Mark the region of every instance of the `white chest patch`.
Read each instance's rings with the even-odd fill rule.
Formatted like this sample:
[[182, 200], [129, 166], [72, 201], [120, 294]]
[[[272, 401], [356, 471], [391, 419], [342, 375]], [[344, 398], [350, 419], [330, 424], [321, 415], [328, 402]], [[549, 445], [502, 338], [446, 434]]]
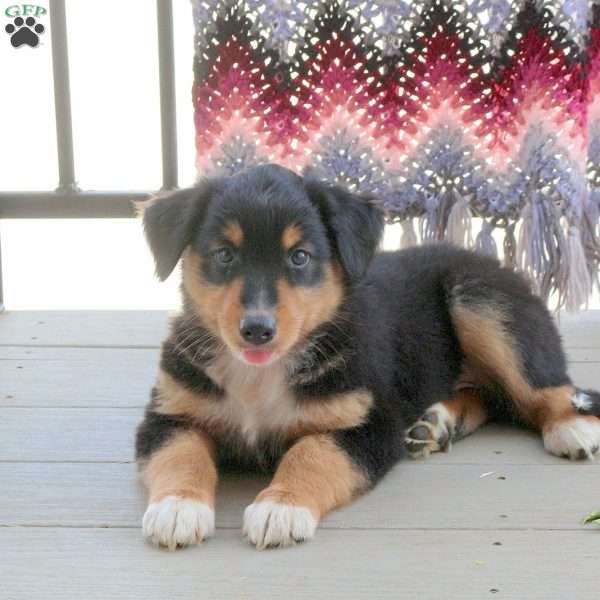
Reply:
[[207, 375], [225, 391], [225, 397], [218, 401], [221, 420], [241, 435], [249, 445], [254, 445], [262, 435], [285, 430], [303, 421], [303, 412], [298, 406], [286, 383], [285, 366], [278, 363], [264, 367], [257, 367], [245, 364], [232, 357], [224, 356], [206, 368]]
[[208, 432], [220, 435], [239, 437], [249, 447], [256, 446], [262, 440], [268, 438], [284, 440], [294, 436], [321, 433], [358, 426], [365, 421], [373, 403], [372, 393], [365, 389], [358, 389], [308, 401], [298, 401], [288, 384], [285, 364], [276, 364], [264, 367], [258, 367], [247, 365], [230, 356], [221, 356], [205, 369], [206, 375], [224, 391], [224, 395], [216, 398], [192, 392], [164, 371], [159, 372], [157, 400], [155, 410], [162, 414], [185, 416], [194, 420]]

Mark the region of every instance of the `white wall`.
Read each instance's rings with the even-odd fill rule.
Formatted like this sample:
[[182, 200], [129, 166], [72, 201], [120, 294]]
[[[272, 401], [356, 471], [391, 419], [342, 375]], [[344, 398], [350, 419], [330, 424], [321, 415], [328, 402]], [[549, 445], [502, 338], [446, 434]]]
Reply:
[[[66, 0], [71, 78], [75, 163], [78, 185], [84, 189], [107, 190], [153, 190], [160, 187], [161, 177], [157, 46], [155, 4], [149, 0]], [[152, 264], [137, 222], [125, 220], [8, 220], [0, 222], [6, 306], [10, 309], [41, 308], [146, 308], [169, 307], [177, 305], [176, 280], [161, 285], [154, 281]], [[58, 183], [57, 169], [49, 17], [40, 18], [46, 28], [39, 47], [12, 48], [4, 31], [6, 19], [2, 13], [0, 56], [2, 71], [0, 154], [0, 190], [52, 190]], [[180, 185], [192, 184], [195, 178], [193, 116], [191, 103], [193, 32], [190, 2], [177, 0], [174, 5]]]
[[[71, 81], [75, 161], [78, 184], [84, 189], [109, 190], [152, 190], [160, 187], [160, 136], [155, 2], [148, 0], [66, 0]], [[178, 272], [162, 285], [154, 279], [152, 261], [137, 221], [115, 219], [103, 220], [7, 220], [0, 222], [6, 307], [10, 309], [130, 309], [173, 308], [178, 306]], [[41, 19], [47, 29], [38, 48], [12, 48], [6, 39], [0, 40], [0, 63], [3, 67], [3, 86], [1, 114], [5, 116], [0, 137], [0, 190], [51, 190], [58, 181], [55, 140], [49, 18]], [[193, 184], [195, 155], [191, 88], [192, 84], [193, 32], [190, 3], [184, 0], [176, 0], [174, 8], [180, 185]]]

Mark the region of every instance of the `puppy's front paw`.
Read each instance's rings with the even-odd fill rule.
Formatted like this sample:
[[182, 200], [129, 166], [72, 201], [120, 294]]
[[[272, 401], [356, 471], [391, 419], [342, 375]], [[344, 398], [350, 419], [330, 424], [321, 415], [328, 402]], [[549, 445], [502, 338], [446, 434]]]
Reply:
[[409, 454], [413, 459], [424, 458], [428, 458], [431, 453], [441, 451], [446, 452], [450, 450], [452, 442], [456, 434], [456, 424], [454, 418], [442, 403], [436, 403], [428, 409], [424, 415], [407, 431], [405, 441], [406, 447]]
[[283, 547], [307, 540], [314, 536], [317, 525], [317, 521], [310, 510], [305, 507], [266, 500], [262, 500], [249, 505], [246, 509], [244, 515], [243, 534], [259, 549], [264, 549], [270, 547]]
[[173, 551], [179, 546], [185, 546], [193, 544], [198, 544], [214, 533], [215, 521], [214, 511], [205, 503], [195, 500], [174, 496], [168, 496], [157, 502], [149, 504], [143, 518], [143, 534], [156, 545], [164, 546]]

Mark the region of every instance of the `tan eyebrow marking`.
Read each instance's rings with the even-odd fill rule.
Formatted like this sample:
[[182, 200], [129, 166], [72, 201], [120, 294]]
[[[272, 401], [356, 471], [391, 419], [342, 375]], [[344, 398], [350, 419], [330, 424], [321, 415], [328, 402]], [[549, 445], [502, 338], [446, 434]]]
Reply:
[[223, 236], [235, 246], [240, 247], [243, 241], [243, 232], [239, 223], [233, 221], [229, 222], [223, 231]]
[[303, 236], [302, 231], [299, 226], [295, 225], [290, 225], [285, 228], [282, 235], [282, 244], [285, 250], [288, 250], [294, 246], [302, 240]]

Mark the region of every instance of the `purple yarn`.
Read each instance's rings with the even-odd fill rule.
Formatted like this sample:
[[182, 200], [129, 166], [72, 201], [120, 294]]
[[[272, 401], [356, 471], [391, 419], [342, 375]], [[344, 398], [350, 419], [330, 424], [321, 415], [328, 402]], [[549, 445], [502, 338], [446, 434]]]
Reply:
[[[413, 219], [418, 219], [423, 241], [447, 240], [471, 246], [471, 217], [484, 219], [474, 246], [483, 253], [498, 255], [494, 230], [503, 227], [505, 263], [519, 266], [533, 278], [542, 296], [558, 292], [559, 302], [571, 308], [580, 304], [587, 288], [585, 272], [597, 279], [600, 257], [600, 120], [590, 121], [585, 132], [586, 75], [590, 16], [600, 0], [239, 0], [192, 0], [196, 27], [196, 82], [201, 89], [197, 119], [199, 137], [220, 134], [219, 111], [201, 102], [227, 102], [227, 94], [220, 96], [227, 72], [215, 75], [228, 60], [224, 40], [236, 38], [255, 66], [248, 105], [249, 116], [269, 135], [274, 105], [284, 112], [288, 94], [297, 101], [290, 117], [290, 139], [294, 139], [294, 124], [308, 122], [312, 103], [304, 101], [299, 84], [320, 86], [318, 73], [336, 78], [339, 73], [326, 60], [329, 48], [341, 73], [356, 67], [356, 81], [346, 76], [351, 110], [364, 111], [365, 116], [341, 131], [325, 134], [316, 117], [304, 155], [297, 160], [308, 174], [378, 197], [392, 221], [403, 222], [402, 245], [416, 242]], [[270, 159], [271, 138], [260, 144], [242, 129], [213, 145], [203, 169], [229, 174]], [[444, 69], [452, 96], [452, 110], [435, 114], [425, 81], [438, 69]], [[545, 41], [539, 57], [531, 43], [525, 52], [522, 43], [530, 33]], [[528, 98], [520, 77], [542, 87], [540, 98]], [[446, 72], [444, 46], [462, 58]], [[507, 113], [506, 133], [485, 127]], [[273, 156], [285, 156], [285, 140], [273, 139]], [[278, 74], [290, 70], [281, 87], [273, 88], [273, 64]], [[380, 128], [397, 109], [398, 118], [387, 132]], [[564, 53], [565, 61], [547, 61], [546, 49], [557, 55]], [[515, 119], [503, 104], [504, 96], [517, 107]], [[519, 144], [496, 156], [494, 148], [501, 144]], [[513, 233], [517, 223], [521, 224], [518, 244]], [[509, 165], [498, 164], [498, 156], [508, 157]], [[580, 150], [587, 134], [587, 156]], [[309, 99], [322, 92], [309, 88]], [[374, 125], [365, 136], [364, 122]], [[298, 135], [296, 149], [306, 143]]]
[[498, 254], [498, 249], [495, 241], [493, 235], [494, 228], [489, 221], [483, 220], [481, 229], [476, 238], [475, 247], [481, 253], [494, 258], [497, 258]]

